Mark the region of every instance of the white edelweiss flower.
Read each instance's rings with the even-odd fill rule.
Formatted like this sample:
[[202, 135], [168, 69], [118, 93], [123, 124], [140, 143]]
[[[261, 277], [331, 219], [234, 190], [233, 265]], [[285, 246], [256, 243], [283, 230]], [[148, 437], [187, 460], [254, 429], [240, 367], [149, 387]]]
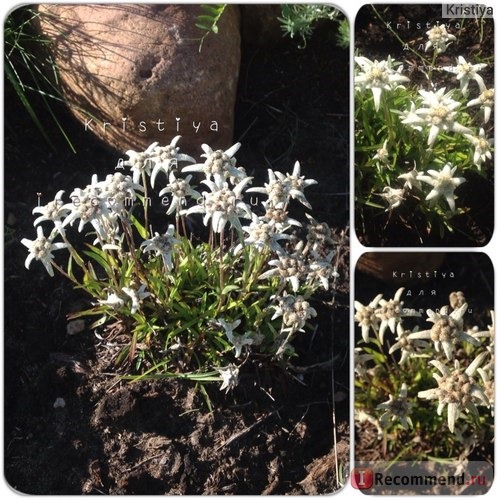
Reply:
[[399, 84], [410, 80], [405, 76], [401, 75], [402, 65], [396, 71], [393, 66], [394, 60], [388, 55], [388, 59], [380, 61], [375, 60], [374, 62], [364, 57], [355, 57], [355, 61], [360, 67], [362, 71], [355, 76], [355, 80], [356, 88], [361, 90], [368, 89], [372, 91], [374, 100], [375, 110], [379, 110], [381, 94], [383, 90], [389, 91], [396, 87], [403, 87]]
[[107, 242], [113, 240], [118, 230], [117, 215], [114, 210], [111, 209], [106, 196], [102, 188], [102, 183], [97, 181], [97, 176], [93, 174], [91, 184], [86, 186], [84, 189], [77, 188], [70, 194], [71, 202], [61, 208], [70, 210], [70, 212], [63, 221], [62, 226], [72, 225], [74, 221], [79, 219], [78, 231], [81, 232], [86, 224], [90, 223], [97, 233], [98, 237], [101, 241]]
[[138, 290], [128, 287], [123, 287], [122, 290], [125, 294], [129, 296], [132, 302], [131, 313], [132, 314], [136, 313], [140, 308], [140, 304], [143, 299], [151, 295], [149, 292], [145, 292], [146, 287], [143, 283]]
[[318, 183], [313, 179], [305, 179], [305, 176], [300, 175], [301, 171], [300, 162], [295, 162], [292, 174], [286, 174], [268, 169], [269, 182], [265, 183], [264, 187], [255, 187], [247, 189], [247, 192], [259, 192], [268, 195], [269, 206], [273, 208], [281, 208], [285, 209], [290, 199], [295, 199], [308, 208], [312, 208], [304, 194], [304, 189], [309, 186]]
[[422, 97], [422, 104], [425, 106], [408, 113], [401, 122], [416, 127], [420, 125], [426, 125], [430, 127], [428, 139], [428, 146], [432, 147], [440, 131], [452, 131], [463, 134], [468, 133], [472, 133], [470, 129], [460, 124], [456, 120], [456, 109], [460, 107], [461, 103], [451, 98], [452, 90], [445, 94], [445, 86], [437, 91], [431, 91], [419, 90], [419, 93]]
[[225, 151], [221, 150], [214, 151], [211, 147], [206, 144], [201, 145], [204, 152], [201, 156], [206, 158], [205, 162], [188, 166], [183, 168], [181, 172], [203, 172], [207, 180], [213, 178], [216, 183], [224, 183], [230, 177], [235, 177], [239, 179], [247, 178], [244, 170], [236, 167], [236, 159], [234, 156], [241, 146], [241, 143], [236, 143]]
[[279, 276], [280, 280], [286, 283], [290, 283], [293, 293], [297, 292], [300, 286], [300, 281], [305, 281], [310, 269], [302, 254], [302, 245], [299, 245], [292, 254], [281, 254], [278, 259], [274, 259], [268, 262], [269, 265], [274, 267], [260, 275], [258, 279], [266, 279], [275, 276]]
[[445, 24], [441, 24], [433, 27], [433, 28], [426, 32], [429, 40], [426, 44], [425, 48], [425, 52], [432, 47], [436, 54], [439, 54], [445, 52], [448, 46], [453, 41], [457, 38], [453, 35], [448, 33]]
[[238, 384], [239, 368], [234, 365], [230, 363], [227, 367], [216, 368], [220, 375], [222, 379], [222, 384], [220, 390], [226, 389], [226, 393], [235, 388]]
[[238, 358], [241, 356], [242, 352], [244, 346], [249, 346], [254, 344], [254, 339], [250, 332], [245, 332], [242, 336], [233, 332], [240, 324], [242, 320], [236, 320], [230, 324], [223, 319], [216, 320], [224, 331], [230, 343], [232, 344], [235, 351], [235, 357]]
[[463, 56], [458, 56], [457, 60], [458, 64], [454, 67], [455, 66], [445, 66], [441, 68], [446, 71], [457, 75], [457, 78], [460, 82], [460, 88], [463, 95], [466, 96], [468, 95], [468, 88], [469, 82], [472, 78], [477, 82], [479, 86], [484, 85], [482, 77], [477, 73], [486, 67], [487, 67], [487, 64], [472, 64], [467, 62]]
[[486, 89], [485, 85], [480, 86], [480, 94], [478, 98], [471, 100], [467, 103], [467, 107], [476, 106], [480, 106], [480, 109], [483, 109], [484, 115], [484, 123], [487, 123], [489, 121], [494, 105], [494, 89]]
[[25, 261], [25, 266], [28, 270], [32, 260], [36, 260], [41, 261], [50, 276], [53, 277], [54, 273], [52, 265], [53, 260], [53, 256], [52, 252], [59, 249], [68, 248], [67, 243], [53, 243], [51, 237], [47, 238], [44, 235], [42, 227], [38, 225], [37, 230], [37, 238], [34, 240], [30, 240], [26, 238], [21, 239], [21, 243], [28, 248], [29, 253]]
[[400, 115], [401, 123], [407, 124], [412, 128], [420, 132], [423, 130], [422, 126], [425, 122], [425, 120], [416, 114], [417, 109], [415, 103], [411, 100], [409, 110], [400, 111], [396, 112]]
[[463, 177], [453, 177], [457, 167], [452, 167], [451, 163], [447, 163], [441, 171], [433, 170], [428, 170], [429, 176], [418, 176], [418, 180], [429, 184], [434, 187], [427, 196], [425, 200], [429, 201], [431, 200], [435, 201], [442, 197], [446, 200], [451, 211], [455, 211], [455, 201], [454, 192], [457, 187], [464, 183], [466, 179]]
[[61, 198], [65, 190], [59, 190], [56, 194], [53, 201], [48, 202], [45, 206], [41, 206], [35, 207], [32, 211], [33, 214], [37, 213], [42, 214], [34, 220], [34, 226], [36, 226], [40, 223], [46, 221], [50, 221], [54, 223], [54, 225], [58, 232], [62, 232], [62, 219], [71, 211], [65, 207], [64, 203]]
[[408, 335], [408, 339], [424, 339], [432, 341], [436, 352], [443, 351], [448, 360], [451, 360], [458, 342], [464, 341], [476, 346], [480, 345], [480, 342], [472, 336], [464, 331], [463, 317], [468, 307], [468, 303], [464, 303], [458, 308], [448, 314], [448, 307], [445, 306], [440, 309], [440, 314], [431, 310], [427, 310], [428, 321], [434, 323], [431, 329], [418, 332], [414, 332]]
[[172, 270], [173, 266], [172, 259], [173, 247], [181, 241], [173, 237], [175, 230], [174, 225], [170, 224], [165, 234], [161, 235], [155, 233], [153, 238], [144, 241], [139, 247], [144, 247], [143, 252], [154, 252], [162, 257], [165, 269], [168, 271]]
[[176, 145], [181, 137], [180, 135], [174, 137], [169, 145], [163, 146], [156, 146], [153, 150], [151, 156], [154, 162], [154, 166], [150, 178], [151, 186], [154, 187], [156, 177], [158, 173], [162, 171], [167, 174], [178, 166], [178, 162], [188, 162], [195, 163], [195, 159], [187, 154], [179, 153], [179, 149]]
[[411, 190], [415, 188], [421, 190], [421, 185], [418, 177], [425, 175], [423, 171], [418, 172], [415, 165], [412, 170], [404, 174], [399, 175], [397, 179], [402, 179], [405, 181], [404, 188], [408, 188]]
[[119, 215], [126, 206], [131, 206], [136, 199], [136, 191], [140, 191], [143, 192], [143, 187], [139, 184], [134, 183], [131, 176], [118, 173], [107, 175], [105, 180], [97, 183], [96, 187], [101, 190], [99, 196], [104, 202], [108, 208]]
[[391, 423], [398, 421], [404, 429], [408, 429], [414, 427], [410, 416], [414, 404], [407, 399], [407, 387], [406, 383], [403, 383], [400, 390], [399, 394], [396, 396], [389, 394], [389, 400], [376, 406], [376, 410], [384, 410], [384, 412], [380, 418], [380, 422], [383, 428], [385, 428]]
[[314, 282], [318, 282], [323, 289], [329, 290], [329, 282], [330, 278], [338, 278], [339, 276], [334, 265], [332, 265], [332, 259], [337, 253], [333, 250], [323, 257], [322, 257], [314, 253], [312, 255], [313, 260], [309, 263], [310, 272], [306, 281], [315, 287]]
[[480, 127], [479, 134], [477, 137], [467, 134], [465, 136], [472, 144], [475, 148], [473, 159], [473, 163], [480, 168], [482, 163], [486, 161], [486, 159], [492, 159], [491, 149], [494, 144], [494, 139], [487, 139], [484, 129]]
[[382, 298], [382, 294], [378, 294], [367, 306], [358, 301], [354, 301], [354, 306], [356, 310], [354, 317], [354, 321], [356, 321], [361, 328], [361, 332], [364, 342], [369, 342], [369, 330], [372, 329], [376, 334], [379, 330], [380, 320], [375, 313]]
[[386, 139], [381, 147], [377, 150], [376, 154], [372, 158], [373, 160], [377, 160], [381, 163], [386, 165], [387, 163], [388, 165], [388, 148], [387, 150], [388, 139]]
[[400, 298], [404, 290], [403, 286], [397, 290], [393, 299], [388, 300], [388, 301], [382, 298], [379, 301], [379, 307], [375, 310], [375, 314], [381, 321], [379, 329], [379, 338], [381, 343], [383, 344], [384, 334], [388, 327], [392, 333], [395, 333], [396, 325], [401, 322], [403, 317], [422, 316], [417, 312], [410, 309], [403, 308], [403, 302]]
[[177, 179], [173, 171], [169, 175], [169, 184], [159, 192], [159, 196], [161, 197], [168, 193], [172, 194], [172, 200], [166, 214], [169, 215], [176, 211], [178, 215], [181, 208], [186, 202], [186, 198], [190, 197], [196, 200], [200, 199], [202, 195], [190, 186], [192, 175], [188, 175], [185, 179], [178, 178]]
[[158, 142], [154, 142], [143, 152], [137, 152], [133, 150], [129, 150], [125, 153], [129, 158], [122, 165], [131, 167], [130, 169], [133, 173], [133, 182], [138, 184], [143, 174], [150, 175], [155, 164], [155, 160], [154, 151], [158, 144]]
[[388, 202], [388, 206], [384, 211], [390, 211], [399, 206], [405, 200], [404, 195], [404, 189], [396, 189], [389, 187], [391, 186], [387, 186], [383, 188], [383, 193], [378, 195], [383, 198]]
[[268, 248], [278, 253], [283, 253], [283, 248], [279, 245], [279, 240], [290, 240], [291, 236], [282, 232], [278, 231], [276, 224], [267, 222], [259, 218], [256, 214], [252, 214], [252, 221], [249, 226], [243, 226], [242, 228], [249, 236], [243, 242], [253, 246], [259, 250], [263, 250], [264, 248]]
[[108, 298], [105, 300], [98, 300], [98, 303], [102, 305], [106, 305], [111, 307], [115, 309], [118, 309], [124, 306], [125, 302], [124, 300], [119, 297], [116, 293], [112, 293], [108, 294]]
[[449, 429], [453, 434], [455, 430], [455, 423], [458, 419], [463, 409], [466, 411], [478, 416], [477, 404], [489, 405], [488, 399], [480, 385], [475, 382], [474, 375], [478, 368], [486, 357], [487, 353], [483, 352], [478, 355], [468, 367], [464, 370], [460, 367], [458, 359], [454, 361], [454, 368], [450, 369], [448, 366], [437, 360], [430, 361], [430, 364], [436, 367], [441, 372], [441, 376], [434, 372], [433, 376], [437, 382], [439, 387], [418, 392], [418, 397], [430, 400], [438, 400], [437, 414], [441, 415], [446, 405], [448, 407], [447, 416]]
[[246, 177], [232, 189], [230, 189], [227, 182], [221, 181], [218, 176], [219, 183], [208, 180], [201, 181], [211, 189], [211, 192], [203, 192], [203, 204], [194, 206], [183, 212], [187, 215], [194, 213], [200, 213], [204, 214], [203, 222], [206, 227], [210, 219], [213, 231], [219, 233], [223, 231], [228, 221], [236, 229], [241, 232], [242, 228], [239, 218], [252, 218], [252, 213], [250, 208], [246, 203], [242, 201], [241, 194], [246, 185], [253, 179], [250, 177]]
[[423, 340], [410, 338], [409, 335], [418, 331], [417, 325], [412, 332], [409, 330], [405, 330], [400, 322], [397, 325], [397, 336], [396, 341], [389, 350], [389, 354], [393, 354], [397, 350], [401, 349], [401, 358], [399, 361], [399, 365], [403, 365], [412, 357], [425, 357], [428, 356], [422, 353], [431, 345], [427, 341]]
[[282, 317], [284, 327], [281, 331], [288, 331], [293, 332], [298, 331], [302, 331], [307, 321], [317, 315], [316, 310], [310, 306], [308, 302], [302, 296], [298, 295], [296, 296], [285, 293], [279, 297], [272, 297], [278, 300], [278, 306], [271, 306], [276, 310], [271, 319], [272, 320]]

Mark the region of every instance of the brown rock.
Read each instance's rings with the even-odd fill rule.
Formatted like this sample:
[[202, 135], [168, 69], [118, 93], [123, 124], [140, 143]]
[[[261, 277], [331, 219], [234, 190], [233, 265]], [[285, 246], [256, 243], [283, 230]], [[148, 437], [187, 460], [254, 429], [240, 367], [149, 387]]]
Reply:
[[233, 144], [233, 115], [240, 60], [239, 12], [237, 6], [228, 6], [219, 22], [219, 34], [208, 34], [199, 53], [199, 39], [203, 34], [195, 25], [199, 9], [197, 5], [108, 4], [104, 5], [66, 5], [40, 4], [40, 31], [52, 41], [51, 49], [58, 68], [63, 93], [73, 112], [87, 130], [121, 151], [144, 149], [155, 140], [165, 145], [177, 134], [184, 136], [179, 144], [182, 150], [193, 155], [200, 153], [200, 144], [204, 142], [215, 148], [227, 148]]

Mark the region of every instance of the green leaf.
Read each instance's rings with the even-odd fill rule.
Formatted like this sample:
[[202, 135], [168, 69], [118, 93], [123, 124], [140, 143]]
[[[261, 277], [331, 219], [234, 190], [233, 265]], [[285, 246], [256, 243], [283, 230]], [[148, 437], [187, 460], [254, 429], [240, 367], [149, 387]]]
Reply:
[[240, 288], [236, 285], [226, 285], [221, 292], [221, 295], [225, 295], [231, 292], [236, 290], [240, 290]]

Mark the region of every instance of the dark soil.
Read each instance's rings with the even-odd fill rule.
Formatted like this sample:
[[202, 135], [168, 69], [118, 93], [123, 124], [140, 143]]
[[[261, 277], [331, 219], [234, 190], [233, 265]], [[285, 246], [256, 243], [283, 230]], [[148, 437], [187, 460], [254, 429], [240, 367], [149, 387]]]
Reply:
[[[441, 5], [398, 5], [377, 5], [377, 13], [369, 6], [362, 7], [355, 20], [355, 48], [358, 53], [371, 59], [384, 60], [389, 55], [396, 60], [405, 62], [404, 69], [411, 80], [425, 87], [426, 79], [423, 69], [415, 62], [416, 58], [411, 52], [404, 50], [404, 43], [408, 44], [410, 48], [422, 52], [421, 45], [426, 42], [426, 32], [438, 22], [452, 25], [449, 29], [457, 38], [438, 59], [437, 64], [450, 66], [461, 53], [467, 55], [467, 60], [478, 57], [486, 60], [494, 56], [494, 26], [492, 18], [485, 20], [484, 29], [477, 20], [445, 19], [441, 18]], [[409, 246], [454, 247], [485, 246], [490, 240], [494, 230], [494, 175], [493, 160], [483, 168], [483, 175], [467, 174], [467, 181], [457, 191], [458, 205], [465, 208], [465, 213], [454, 217], [451, 222], [454, 232], [433, 230], [418, 206], [420, 200], [412, 196], [398, 208], [386, 214], [378, 209], [356, 204], [355, 223], [357, 236], [364, 245], [372, 247], [400, 247]], [[492, 81], [495, 65], [489, 64], [481, 74], [485, 81]], [[391, 31], [383, 23], [390, 23]], [[461, 28], [455, 28], [459, 21]], [[490, 137], [494, 134], [491, 128]]]
[[[344, 242], [341, 257], [339, 286], [315, 305], [319, 310], [315, 332], [302, 335], [295, 343], [298, 355], [293, 361], [295, 369], [253, 367], [244, 373], [239, 385], [230, 395], [219, 392], [217, 383], [206, 388], [215, 409], [209, 413], [204, 396], [193, 384], [182, 380], [128, 383], [117, 378], [106, 351], [112, 348], [88, 330], [71, 336], [66, 333], [67, 314], [79, 310], [87, 298], [60, 277], [50, 278], [41, 267], [33, 264], [30, 272], [24, 268], [25, 250], [19, 240], [34, 237], [32, 210], [41, 192], [43, 201], [52, 199], [59, 188], [71, 192], [74, 187], [87, 185], [93, 173], [103, 179], [123, 153], [109, 150], [83, 130], [61, 106], [54, 105], [55, 112], [78, 150], [73, 155], [53, 127], [48, 113], [34, 95], [30, 99], [58, 150], [52, 151], [22, 108], [11, 88], [6, 84], [5, 109], [5, 478], [13, 488], [28, 494], [321, 494], [337, 490], [339, 477], [347, 470], [349, 458], [348, 345], [349, 330], [347, 225], [348, 221], [348, 51], [335, 48], [335, 24], [322, 25], [303, 51], [291, 40], [263, 47], [244, 45], [236, 118], [236, 136], [243, 144], [237, 158], [241, 166], [288, 171], [298, 159], [306, 176], [320, 181], [308, 195], [315, 218], [329, 223]], [[53, 408], [57, 398], [63, 398], [66, 406]]]

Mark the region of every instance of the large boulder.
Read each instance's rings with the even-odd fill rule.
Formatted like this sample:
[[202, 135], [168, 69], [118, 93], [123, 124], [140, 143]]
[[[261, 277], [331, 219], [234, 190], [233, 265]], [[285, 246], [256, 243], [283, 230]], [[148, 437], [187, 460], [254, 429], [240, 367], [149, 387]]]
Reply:
[[198, 155], [200, 143], [205, 142], [215, 148], [225, 148], [232, 145], [234, 110], [240, 60], [240, 36], [238, 7], [232, 5], [226, 8], [219, 23], [219, 33], [207, 35], [199, 52], [199, 39], [203, 34], [195, 25], [201, 9], [196, 5], [123, 4], [89, 5], [70, 5], [40, 4], [40, 31], [51, 40], [50, 49], [57, 67], [62, 91], [73, 112], [88, 132], [92, 132], [104, 141], [121, 151], [145, 149], [154, 140], [166, 145], [176, 135], [182, 135], [181, 150]]

